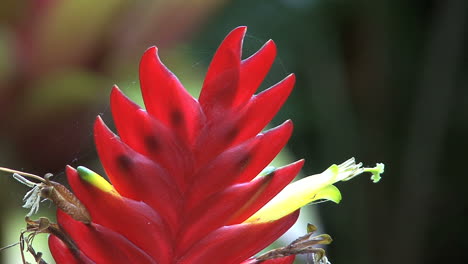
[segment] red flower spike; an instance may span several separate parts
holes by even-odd
[[[350,172],[366,170],[348,169],[360,166],[352,161],[333,166],[318,178],[307,178],[305,185],[291,182],[303,166],[303,160],[284,166],[264,175],[258,175],[270,163],[286,144],[293,130],[292,122],[288,121],[273,129],[260,133],[286,100],[294,86],[295,76],[290,75],[277,84],[257,95],[253,95],[272,65],[276,52],[276,45],[269,40],[257,53],[241,61],[242,42],[247,28],[240,27],[233,30],[225,39],[217,51],[206,75],[199,101],[189,95],[175,76],[161,63],[155,46],[147,50],[140,63],[140,79],[146,110],[133,103],[115,86],[111,94],[112,113],[120,137],[109,130],[100,117],[96,119],[94,129],[96,146],[100,159],[112,185],[99,175],[83,167],[76,169],[67,166],[67,176],[73,191],[89,212],[91,223],[86,225],[59,210],[57,214],[58,223],[66,237],[66,244],[51,235],[49,241],[51,250],[57,263],[116,263],[201,264],[212,263],[235,264],[254,264],[259,262],[253,255],[266,247],[290,228],[298,218],[300,207],[315,199],[330,199],[340,201],[339,190],[331,184],[335,181],[353,177]],[[262,264],[292,264],[294,256],[284,257],[279,254],[276,259],[265,260]],[[72,250],[66,247],[72,242],[77,247]]]

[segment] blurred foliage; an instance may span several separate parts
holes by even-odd
[[[344,199],[339,206],[330,203],[317,205],[322,214],[323,225],[334,241],[327,250],[331,263],[441,263],[463,263],[468,260],[463,251],[468,245],[463,239],[468,210],[464,190],[467,177],[459,165],[465,162],[468,145],[468,107],[467,71],[468,1],[392,0],[370,1],[321,0],[153,1],[69,1],[51,0],[19,1],[8,0],[0,2],[0,146],[0,165],[37,173],[62,172],[65,164],[99,167],[93,150],[91,128],[94,117],[100,113],[110,121],[107,99],[110,88],[115,82],[134,98],[138,87],[137,66],[142,52],[151,45],[159,45],[163,60],[188,87],[200,86],[203,74],[219,41],[238,24],[250,26],[244,45],[245,56],[249,55],[270,38],[277,43],[279,56],[262,89],[278,81],[291,71],[297,74],[297,85],[286,105],[277,117],[274,124],[289,118],[294,120],[295,130],[289,146],[294,156],[306,158],[305,173],[317,173],[334,163],[343,161],[352,156],[367,163],[384,162],[387,168],[382,181],[377,186],[364,180],[339,185]],[[11,214],[4,213],[19,207],[25,189],[6,177],[0,177],[0,219],[3,233]],[[64,181],[63,174],[58,174],[58,181]],[[14,242],[1,239],[2,245]]]

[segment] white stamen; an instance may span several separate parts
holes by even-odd
[[[37,185],[27,193],[23,199],[24,202],[25,200],[25,205],[24,203],[23,208],[31,208],[29,213],[27,215],[28,217],[34,214],[38,211],[41,198],[40,194],[41,192],[41,186]]]
[[[33,188],[27,192],[23,198],[24,203],[23,208],[30,208],[30,209],[29,213],[25,216],[29,217],[34,214],[38,212],[41,198],[41,195],[42,183],[36,183],[28,180],[24,177],[23,176],[16,173],[14,173],[13,176],[17,181],[27,186]]]
[[[27,180],[26,178],[16,173],[14,173],[13,176],[13,178],[17,180],[19,182],[27,186],[32,188],[33,187],[37,185],[37,183]]]

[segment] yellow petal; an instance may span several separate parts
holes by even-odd
[[[333,185],[330,185],[323,188],[317,192],[314,198],[314,201],[319,200],[327,200],[332,201],[338,204],[341,200],[342,198],[341,193],[337,187]]]
[[[262,208],[248,219],[244,222],[252,223],[253,222],[267,222],[276,220],[291,213],[304,206],[314,201],[321,199],[331,200],[337,203],[341,200],[341,195],[339,191],[335,186],[322,183],[320,183],[321,179],[320,175],[312,175],[289,185]]]
[[[85,167],[81,166],[80,166],[76,168],[80,177],[80,178],[97,188],[105,192],[111,193],[115,195],[119,195],[118,193],[112,185],[106,180],[101,176],[93,171]]]

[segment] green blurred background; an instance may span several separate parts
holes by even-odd
[[[28,1],[6,0],[0,2],[0,165],[41,175],[52,171],[56,181],[65,183],[64,165],[84,165],[100,171],[92,140],[92,124],[96,115],[101,114],[107,123],[111,123],[108,100],[110,88],[115,83],[135,100],[139,100],[137,68],[139,58],[147,47],[157,44],[164,62],[194,94],[200,85],[212,55],[225,35],[236,26],[247,25],[249,29],[244,44],[244,57],[253,53],[271,37],[278,45],[278,57],[262,88],[270,86],[292,72],[296,73],[297,83],[292,95],[272,125],[276,125],[288,118],[293,119],[296,128],[288,146],[293,157],[306,158],[305,174],[319,173],[330,165],[354,156],[368,165],[383,161],[387,167],[382,181],[375,185],[364,179],[338,184],[344,199],[340,205],[326,203],[312,206],[319,210],[323,230],[333,236],[334,242],[326,249],[331,263],[363,264],[384,263],[465,263],[468,244],[464,239],[468,211],[465,192],[468,176],[463,164],[467,161],[468,136],[468,39],[468,0],[435,1],[413,0],[352,1],[342,0],[222,0],[131,1],[117,0],[93,1],[34,0]],[[27,189],[3,173],[0,179],[0,247],[17,242],[27,210],[21,208],[21,200]],[[0,260],[7,264],[6,255],[19,253],[18,247],[0,252]],[[53,218],[52,209],[45,201],[39,214]]]

